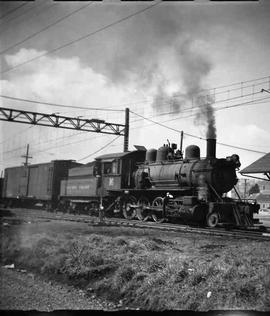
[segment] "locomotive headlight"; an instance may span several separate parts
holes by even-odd
[[[129,194],[129,192],[130,191],[126,190],[125,189],[124,194]]]

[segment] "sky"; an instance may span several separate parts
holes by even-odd
[[[97,118],[114,123],[125,123],[124,111],[127,106],[130,110],[130,127],[129,150],[133,150],[135,145],[142,145],[148,148],[158,148],[168,141],[180,144],[180,130],[184,131],[183,148],[193,143],[201,147],[201,156],[205,157],[206,137],[217,137],[217,158],[223,158],[237,153],[244,168],[270,151],[270,94],[266,91],[270,89],[270,1],[223,3],[214,3],[209,1],[179,2],[122,2],[118,1],[86,2],[54,2],[50,0],[37,0],[32,2],[0,1],[0,57],[1,63],[0,92],[1,96],[72,106],[73,108],[44,105],[0,97],[0,107],[86,118]],[[123,151],[123,138],[110,135],[67,130],[0,121],[0,173],[7,167],[22,165],[28,143],[30,147],[30,163],[39,163],[59,159],[73,159],[83,163],[90,162],[100,154]],[[86,110],[78,107],[97,108],[99,110]]]

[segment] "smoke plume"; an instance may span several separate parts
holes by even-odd
[[[209,101],[207,101],[200,105],[195,117],[194,122],[196,124],[202,125],[206,127],[206,139],[211,138],[216,139],[216,128],[214,110],[212,106],[212,102],[208,100]]]
[[[185,17],[175,13],[173,7],[166,7],[166,11],[161,7],[136,17],[136,21],[130,21],[126,28],[120,30],[120,35],[115,40],[115,45],[107,64],[106,75],[110,78],[112,83],[117,85],[129,83],[136,86],[136,89],[140,90],[153,96],[152,107],[159,112],[163,111],[168,112],[181,113],[181,111],[191,107],[197,108],[197,112],[195,122],[204,125],[207,129],[206,134],[215,137],[215,119],[211,103],[203,104],[197,102],[201,92],[205,88],[204,83],[211,70],[212,66],[209,54],[204,53],[200,40],[193,37],[183,21]]]

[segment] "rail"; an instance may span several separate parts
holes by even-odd
[[[86,215],[71,214],[59,213],[52,213],[44,211],[40,211],[37,213],[35,213],[35,218],[50,220],[60,220],[85,223],[90,225],[105,226],[113,226],[137,228],[150,229],[154,229],[173,232],[182,233],[199,234],[209,236],[223,237],[227,237],[239,239],[245,239],[263,241],[270,241],[270,228],[263,226],[254,227],[246,229],[222,228],[224,227],[216,228],[212,228],[194,227],[186,225],[179,224],[163,223],[149,222],[145,222],[137,220],[128,220],[120,218],[104,218],[102,222],[97,217]],[[16,218],[22,217],[23,220],[26,215],[22,215],[20,216],[16,216]]]

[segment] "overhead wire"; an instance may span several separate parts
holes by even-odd
[[[40,3],[33,7],[29,8],[29,10],[26,10],[22,13],[21,14],[11,18],[5,21],[5,23],[9,23],[11,21],[21,17],[29,13],[30,12],[34,11],[35,9],[47,6],[47,8],[44,8],[41,13],[41,10],[39,10],[31,17],[36,17],[48,10],[52,7],[58,4],[56,3],[52,3],[48,5],[49,4],[45,1],[41,2],[43,3]],[[1,24],[1,29],[0,34],[4,33],[4,32],[12,26],[15,26],[11,24],[10,25],[6,25],[3,28]],[[16,21],[16,25],[17,27],[19,23],[20,24],[26,20],[19,21],[21,22]]]
[[[255,104],[265,102],[263,101],[259,102],[257,101],[269,99],[270,97],[265,97],[267,98],[263,98],[246,102],[243,102],[235,105],[228,105],[221,108],[216,108],[213,110],[217,111],[233,107],[251,104]],[[188,116],[182,117],[177,117],[172,119],[166,120],[162,122],[158,122],[151,120],[150,120],[153,124],[152,124],[145,126],[146,127],[156,124],[158,124],[164,127],[169,128],[169,127],[165,125],[161,124],[166,122],[178,119],[190,117],[195,115],[197,114],[193,114]],[[130,122],[136,122],[140,120],[148,119],[149,121],[149,118],[145,118],[144,116],[141,116],[141,119],[137,120],[133,120]],[[201,137],[200,137],[186,133],[185,132],[186,135],[200,139],[204,139]],[[224,144],[224,146],[229,146],[246,150],[242,147],[233,146],[233,145]],[[140,116],[139,114],[134,112],[135,111],[130,111],[133,113],[138,116]],[[171,129],[177,132],[179,132],[180,131],[175,129],[171,128],[169,129]],[[170,113],[169,111],[167,114],[174,114],[174,112]],[[76,136],[78,135],[70,135],[72,136],[67,136],[69,137]],[[79,143],[78,142],[78,141],[72,143],[71,144]],[[55,148],[55,147],[56,146],[48,148],[48,149]],[[80,134],[81,134],[81,132],[77,133]],[[83,142],[81,141],[79,141],[79,142]],[[104,136],[106,135],[101,135]],[[259,151],[254,151],[257,152]],[[263,152],[258,152],[261,153]]]
[[[20,5],[15,8],[12,9],[5,13],[1,16],[0,15],[0,19],[2,19],[11,14],[20,8],[26,5],[27,4],[29,3],[27,2],[24,3]]]
[[[167,120],[161,123],[145,117],[133,111],[130,111],[134,114],[140,117],[153,123],[154,124],[158,125],[167,129],[172,130],[176,132],[181,133],[182,131],[178,129],[173,128],[163,124],[161,124],[172,120],[178,119],[180,118],[176,118],[169,120]],[[216,143],[223,146],[225,146],[235,148],[247,151],[258,153],[266,154],[266,152],[264,152],[253,150],[246,148],[232,145],[219,142]],[[203,140],[206,140],[206,138],[205,138],[191,134],[184,132],[185,135],[195,138]],[[250,102],[246,102],[245,104],[252,102],[251,100]],[[232,106],[229,107],[235,107],[236,105]],[[266,99],[265,97],[264,99]],[[239,104],[238,106],[240,106]],[[268,98],[269,100],[269,97]]]
[[[214,101],[213,104],[215,104],[223,102],[227,102],[241,98],[251,96],[253,96],[261,93],[261,91],[260,91],[258,92],[257,92],[245,95],[246,96],[241,96],[235,97],[225,100],[226,99],[222,100]],[[185,109],[181,109],[181,112],[189,112],[200,108],[204,108],[202,107],[208,104],[207,103],[205,104],[200,105],[196,106],[193,106]],[[173,114],[178,114],[180,110],[175,110],[173,111],[160,113],[157,115],[155,116],[163,116]],[[171,103],[164,103],[163,106]],[[255,99],[254,102],[256,101]],[[252,102],[254,101],[249,101]],[[259,100],[261,100],[260,98]]]
[[[144,101],[133,102],[115,105],[111,108],[99,107],[98,108],[86,106],[81,107],[68,105],[53,103],[45,102],[37,100],[32,100],[20,98],[4,95],[0,95],[0,97],[13,100],[19,101],[23,101],[31,103],[49,105],[51,106],[62,107],[78,109],[87,110],[93,110],[114,111],[118,111],[120,112],[125,110],[118,110],[114,107],[127,106],[140,103],[146,104],[145,103]],[[214,101],[214,103],[228,102],[234,100],[245,97],[252,96],[262,93],[259,91],[257,92],[253,92],[248,94],[236,96],[230,98],[219,100]],[[176,97],[175,95],[171,97],[162,98],[164,97],[157,98],[160,100],[161,99],[167,99],[170,104],[171,100],[172,99]],[[173,112],[166,112],[163,114],[159,114],[162,115],[173,114]],[[215,88],[211,88],[208,90],[214,90],[218,88],[213,87]],[[240,90],[243,88],[236,88],[238,89],[233,89],[236,90]],[[266,81],[259,84],[269,83],[267,82],[269,81],[266,82]],[[164,103],[160,106],[165,105],[169,103]],[[221,93],[226,93],[229,91],[225,91]],[[193,109],[197,107],[193,107],[189,109]],[[260,79],[254,79],[254,81],[258,80]],[[187,112],[187,109],[183,110]],[[252,87],[253,85],[249,86],[248,87]],[[265,78],[269,78],[267,77],[262,77]]]
[[[75,43],[90,37],[111,27],[131,18],[148,10],[162,3],[161,1],[153,4],[143,9],[137,11],[131,14],[113,22],[106,25],[98,29],[80,37],[65,44],[53,49],[26,61],[18,64],[1,72],[0,73],[3,74],[15,69],[21,66],[29,63],[42,57],[46,56],[59,50],[67,47],[74,44]]]
[[[67,108],[80,109],[92,110],[109,111],[122,112],[125,110],[114,109],[98,107],[78,106],[74,106],[62,104],[46,102],[34,100],[26,99],[22,98],[18,98],[5,95],[0,95],[0,97],[7,99],[19,101],[22,101],[30,103],[47,105],[51,106]]]
[[[231,145],[223,143],[217,142],[217,144],[218,144],[229,147],[253,152],[258,153],[266,153],[264,152],[248,149],[243,147]],[[181,132],[180,130],[169,127],[165,125],[161,124],[158,122],[152,120],[148,118],[146,118],[142,116],[143,118],[149,120],[155,124],[161,125],[162,126],[168,129],[170,129],[177,132]],[[194,135],[184,132],[185,135],[202,140],[206,140],[207,139],[199,136]],[[86,157],[89,157],[96,153],[96,152],[88,156]],[[140,116],[132,111],[131,111],[132,113],[137,115]],[[135,127],[131,128],[129,130],[137,128]],[[77,141],[70,144],[78,143]],[[163,122],[166,122],[170,120],[167,120]],[[82,142],[84,141],[80,141],[78,142]],[[102,149],[106,147],[106,146],[102,148]],[[100,148],[99,152],[101,150]],[[107,144],[108,145],[111,143]],[[269,96],[268,98],[270,98]],[[153,125],[152,123],[151,125]],[[150,126],[149,124],[148,126]],[[50,147],[49,149],[51,149]],[[82,158],[81,160],[83,160]]]
[[[264,101],[270,99],[270,97],[264,97],[266,98],[262,98],[255,100],[248,101],[232,105],[228,105],[221,107],[213,107],[214,112],[215,111],[219,111],[225,109],[242,106],[245,105],[250,105],[266,103],[268,101]],[[178,116],[173,118],[169,120],[164,121],[164,122],[193,117],[197,115],[197,113],[195,113],[185,116]],[[168,112],[155,115],[149,118],[160,116],[162,116],[169,115],[179,113],[179,111],[170,111],[172,112]],[[186,111],[180,111],[183,112],[187,112],[198,109],[203,108],[203,106],[205,106],[208,104],[204,104],[204,105],[196,107],[186,109]],[[143,118],[140,119],[132,121],[133,123],[139,121],[143,120]],[[138,114],[135,115],[139,116]]]
[[[121,136],[119,134],[118,136],[108,143],[106,144],[98,150],[84,157],[79,159],[78,161],[81,161],[90,157],[99,152],[110,145],[111,144],[115,141]]]
[[[82,10],[83,10],[92,4],[90,1],[88,4],[81,7],[64,16],[52,23],[40,30],[36,32],[22,40],[7,48],[1,51],[0,54],[3,54],[12,49],[20,45],[28,40],[45,31],[66,19]]]
[[[257,102],[255,101],[261,101],[270,99],[270,97],[264,97],[266,98],[262,98],[255,100],[249,101],[244,102],[232,105],[229,105],[221,107],[213,107],[213,111],[217,111],[229,108],[237,107],[245,105],[250,105],[257,104]],[[164,122],[187,118],[192,117],[197,115],[197,113],[196,113],[185,116],[181,116],[175,117],[171,119],[164,121]],[[171,111],[173,112],[162,113],[159,115],[151,116],[153,117],[162,116],[166,114],[167,115],[169,115],[179,113],[179,111]],[[149,118],[145,118],[144,116],[134,112],[135,111],[130,110],[132,113],[142,118],[140,120],[145,119],[151,121]],[[202,108],[208,104],[204,104],[204,105],[187,109],[187,111],[194,110]],[[135,122],[140,121],[138,120],[132,121]],[[258,102],[259,104],[263,102]],[[156,122],[154,121],[152,121],[152,122]]]
[[[34,127],[34,124],[33,126],[29,126],[21,131],[17,133],[15,133],[11,136],[4,140],[5,141],[0,142],[0,145],[5,143],[14,138],[14,136],[16,136],[18,134],[22,135],[20,134],[24,133],[29,130],[29,129]]]
[[[132,113],[142,118],[140,120],[147,120],[153,123],[140,128],[148,127],[153,125],[156,124],[179,133],[181,131],[177,129],[170,127],[166,125],[162,124],[163,123],[175,120],[182,119],[194,116],[197,114],[188,115],[190,116],[171,118],[173,119],[168,119],[164,121],[160,122],[155,121],[150,118],[146,118],[143,116],[133,111],[129,111]],[[223,109],[225,109],[231,107],[241,106],[245,105],[256,104],[255,99],[254,101],[244,102],[236,105],[226,106],[222,108],[217,108],[213,110],[217,111]],[[62,147],[79,143],[86,141],[84,140],[80,140],[67,144],[61,144],[60,147]],[[64,137],[57,138],[56,141],[60,139],[73,137],[83,133],[84,132],[78,132],[78,133]],[[203,140],[205,140],[205,138],[185,133],[188,136]],[[46,150],[40,150],[43,151],[59,147],[59,145],[55,145],[45,149]],[[21,147],[10,151],[9,152],[16,151],[24,147]],[[260,100],[269,99],[270,97],[265,98],[258,99]],[[135,121],[131,121],[131,123],[137,122],[138,120],[133,120]],[[131,130],[136,128],[137,127],[133,127],[129,129]],[[227,144],[226,144],[223,145],[226,146],[231,146]],[[236,148],[235,146],[231,145],[232,146],[230,147]],[[108,136],[106,135],[101,135],[100,137],[104,136]],[[255,152],[259,153],[263,153],[261,152],[255,151]],[[237,147],[238,149],[241,147]],[[51,142],[51,139],[50,141],[47,142]],[[243,147],[240,148],[243,149]],[[41,151],[36,152],[37,153]]]

